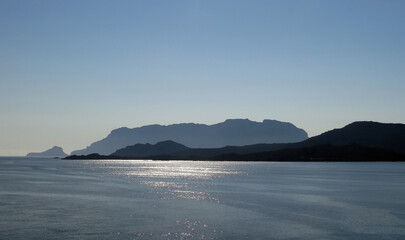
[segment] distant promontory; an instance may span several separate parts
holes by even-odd
[[[52,147],[52,148],[45,151],[36,153],[37,152],[32,152],[27,154],[27,157],[63,157],[67,156],[66,152],[65,154],[62,148],[57,146]]]

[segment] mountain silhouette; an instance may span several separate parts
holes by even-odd
[[[68,155],[62,151],[64,150],[61,147],[55,146],[43,152],[35,153],[34,152],[30,153],[27,154],[27,157],[64,157]]]
[[[285,143],[298,142],[308,138],[307,133],[303,130],[296,127],[290,123],[273,120],[265,120],[262,122],[257,122],[246,119],[231,119],[220,123],[211,125],[188,123],[174,124],[166,126],[158,125],[151,125],[130,129],[125,127],[113,130],[107,137],[90,145],[86,149],[73,151],[71,155],[85,155],[93,153],[108,155],[122,148],[139,143],[143,144],[148,143],[152,144],[169,139],[178,143],[194,148],[216,148],[229,145],[240,146],[261,143]]]
[[[340,129],[335,129],[297,143],[271,144],[258,144],[243,146],[228,146],[220,148],[189,148],[183,145],[170,141],[161,142],[155,145],[147,144],[138,144],[121,149],[117,151],[111,156],[89,155],[85,156],[70,156],[66,159],[98,159],[105,158],[118,159],[122,158],[131,159],[138,159],[142,158],[166,160],[190,160],[243,161],[405,161],[405,125],[373,122],[354,122]]]
[[[112,156],[123,157],[132,157],[139,158],[151,156],[162,155],[166,155],[174,153],[183,150],[187,149],[189,148],[185,146],[176,142],[168,140],[169,141],[165,141],[159,142],[154,145],[148,144],[150,143],[144,144],[137,144],[120,149],[111,154]]]
[[[230,154],[236,154],[240,155],[254,153],[275,151],[283,149],[305,148],[328,144],[334,146],[341,146],[355,144],[366,147],[383,149],[399,153],[405,154],[405,125],[403,124],[382,123],[361,121],[352,123],[340,129],[335,129],[297,143],[275,144],[258,144],[243,146],[230,146],[219,148],[211,148],[187,149],[176,153],[171,156],[174,158],[185,159],[206,158],[212,158],[216,156]]]

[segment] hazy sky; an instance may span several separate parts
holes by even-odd
[[[274,119],[291,122],[306,131],[312,136],[357,120],[368,120],[405,123],[405,1],[324,1],[238,1],[234,0],[224,1],[99,1],[53,1],[32,1],[0,0],[0,155],[24,155],[30,151],[42,151],[56,145],[63,147],[66,152],[83,148],[95,141],[105,137],[112,129],[123,126],[134,127],[155,123],[166,124],[183,122],[216,123],[229,118],[248,118],[252,120]]]

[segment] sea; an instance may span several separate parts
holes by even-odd
[[[405,163],[379,162],[351,163],[347,162],[334,163],[328,162],[233,162],[187,161],[117,160],[66,160],[46,158],[0,157],[0,239],[231,239],[360,239],[364,240],[383,239],[405,239]]]

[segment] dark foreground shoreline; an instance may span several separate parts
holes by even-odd
[[[128,157],[109,155],[89,154],[91,155],[73,155],[63,158],[66,160],[159,160],[174,161],[179,160],[202,161],[235,161],[258,162],[405,162],[405,155],[395,152],[378,148],[370,148],[355,144],[340,146],[335,146],[326,144],[308,148],[285,149],[267,152],[261,152],[246,154],[238,154],[234,153],[226,154],[222,154],[210,157],[197,155],[179,156],[175,154],[154,156],[153,155],[145,156],[132,156]]]

